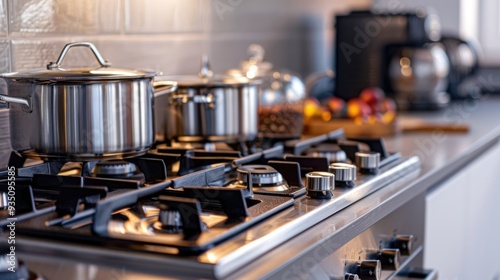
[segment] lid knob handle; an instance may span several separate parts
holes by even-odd
[[[92,43],[88,42],[76,42],[72,43],[69,43],[65,45],[58,58],[56,62],[51,62],[47,65],[47,69],[50,70],[60,68],[61,64],[70,48],[77,46],[82,46],[90,48],[93,53],[101,66],[103,67],[107,67],[111,66],[111,63],[104,59],[101,55],[97,49]]]
[[[260,62],[262,62],[264,59],[265,51],[263,47],[261,45],[257,44],[252,44],[248,47],[247,52],[250,57],[249,60],[255,63]]]
[[[209,62],[208,57],[207,55],[203,55],[202,57],[200,73],[199,72],[199,77],[203,79],[208,79],[212,77],[213,76],[213,72],[211,71]]]

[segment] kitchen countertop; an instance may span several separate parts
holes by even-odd
[[[408,180],[401,180],[376,191],[377,195],[371,195],[350,206],[296,237],[284,243],[269,253],[237,272],[234,277],[243,276],[252,278],[258,278],[270,273],[275,275],[297,270],[304,266],[304,260],[318,259],[318,251],[327,249],[332,252],[399,207],[424,192],[430,190],[439,183],[452,175],[498,142],[500,137],[500,96],[486,95],[480,100],[473,100],[457,102],[439,111],[427,112],[415,112],[399,114],[402,120],[417,119],[431,123],[447,124],[448,128],[452,128],[460,126],[469,126],[469,130],[465,132],[447,132],[443,129],[438,128],[420,132],[407,132],[384,138],[390,151],[399,151],[405,156],[418,155],[421,161],[421,168],[417,176]]]

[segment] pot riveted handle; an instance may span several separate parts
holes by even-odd
[[[154,96],[156,97],[161,96],[165,94],[171,93],[177,90],[178,87],[177,82],[165,81],[155,81],[153,82],[154,92]]]
[[[107,67],[111,66],[111,63],[104,59],[101,55],[97,49],[92,43],[88,42],[75,42],[73,43],[69,43],[65,45],[59,56],[59,57],[56,62],[51,62],[47,65],[47,69],[50,70],[60,68],[61,64],[70,48],[77,46],[89,47],[102,67]]]
[[[181,105],[189,103],[207,104],[210,108],[214,108],[215,104],[215,99],[213,95],[212,94],[200,95],[192,95],[192,96],[185,94],[176,94],[169,97],[169,103],[173,105]]]
[[[12,103],[24,105],[30,109],[31,111],[32,107],[31,100],[24,98],[18,97],[8,96],[0,94],[0,102],[7,103],[7,104]]]

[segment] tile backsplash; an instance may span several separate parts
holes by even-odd
[[[325,0],[148,0],[0,0],[0,71],[5,72],[44,67],[48,62],[56,60],[63,46],[71,41],[88,41],[94,43],[105,58],[112,62],[114,66],[128,68],[144,68],[160,71],[165,74],[194,74],[198,71],[201,55],[208,54],[214,71],[219,73],[236,66],[247,57],[246,50],[251,43],[260,43],[266,48],[266,59],[274,63],[276,68],[286,68],[304,76],[314,71],[331,67],[331,61],[333,25],[332,21],[335,13],[346,12],[354,8],[368,8],[372,0],[329,1]],[[67,66],[80,66],[95,65],[96,61],[88,50],[70,50],[63,64]]]

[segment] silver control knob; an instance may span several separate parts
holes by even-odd
[[[356,164],[359,168],[361,173],[372,174],[376,174],[378,171],[380,160],[380,153],[376,152],[356,152],[355,155],[355,160]]]
[[[398,270],[400,265],[400,250],[398,249],[382,249],[379,253],[377,258],[381,261],[381,265],[383,270]]]
[[[406,256],[411,255],[412,251],[412,247],[413,239],[414,239],[413,235],[397,235],[391,240],[390,245],[390,247],[399,249],[401,255]]]
[[[352,181],[356,180],[356,166],[351,164],[343,163],[332,163],[329,167],[329,172],[333,173],[335,176],[335,181]]]
[[[305,175],[306,179],[305,185],[308,192],[308,195],[312,198],[329,198],[333,196],[331,192],[334,188],[335,182],[335,176],[333,173],[316,171],[317,172],[310,172]]]
[[[384,270],[398,270],[400,265],[401,259],[400,249],[387,248],[383,248],[385,249],[373,250],[368,250],[367,253],[367,258],[371,260],[379,260],[381,263],[381,269]]]
[[[381,279],[381,262],[378,260],[366,260],[361,262],[358,266],[358,275],[360,279],[365,280],[377,280]]]
[[[344,280],[360,280],[359,276],[357,274],[347,273],[346,273],[344,277]]]
[[[332,163],[329,167],[329,172],[335,174],[335,186],[341,188],[350,188],[355,187],[355,185],[354,181],[356,178],[356,166],[351,164],[343,163]]]

